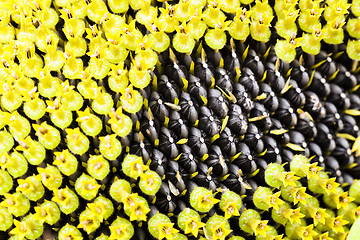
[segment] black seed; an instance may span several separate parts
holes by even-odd
[[[350,165],[354,163],[354,156],[352,155],[351,148],[348,141],[344,138],[338,137],[336,139],[336,146],[334,150],[332,151],[331,155],[335,157],[338,162],[341,166],[346,166]]]
[[[238,140],[237,138],[231,131],[228,127],[224,127],[226,128],[221,132],[220,136],[221,137],[216,140],[216,143],[220,146],[224,153],[226,153],[229,157],[233,156],[237,153],[236,151],[236,147]]]
[[[206,87],[209,88],[212,84],[212,78],[216,78],[214,76],[214,72],[215,70],[212,64],[206,61],[202,61],[201,58],[198,58],[195,65],[195,71],[194,69],[195,76],[199,78]]]
[[[228,168],[227,164],[229,164],[229,161],[223,154],[220,147],[216,145],[212,145],[210,148],[209,153],[210,151],[209,156],[206,160],[205,162],[208,166],[213,168],[213,171],[215,175],[220,176],[225,176],[228,172]]]
[[[326,114],[326,111],[322,103],[319,98],[314,92],[306,91],[304,93],[306,97],[306,102],[304,106],[304,110],[308,112],[313,118],[318,119],[324,118]]]
[[[348,109],[350,106],[350,101],[349,97],[347,93],[343,91],[343,89],[337,85],[333,84],[330,84],[330,92],[326,100],[334,104],[338,109],[343,110]]]
[[[229,115],[229,119],[227,125],[231,130],[233,132],[237,135],[240,136],[244,135],[246,132],[248,127],[248,123],[247,116],[244,114],[243,114],[240,106],[236,104],[231,104],[230,107]]]
[[[198,174],[193,178],[193,182],[194,181],[201,186],[202,186],[211,190],[214,191],[216,190],[218,183],[217,177],[214,175],[212,169],[208,167],[205,163],[201,163],[201,161],[198,165]]]
[[[157,194],[156,195],[156,205],[163,211],[170,213],[174,212],[176,209],[177,208],[175,196],[171,193],[168,183],[162,181],[161,186]]]
[[[285,85],[285,81],[286,82],[280,71],[275,70],[275,65],[271,63],[268,63],[267,66],[267,75],[265,81],[265,82],[269,84],[274,92],[278,94],[281,92]]]
[[[133,141],[131,145],[132,146],[131,149],[130,153],[135,154],[142,157],[145,162],[147,162],[150,158],[152,152],[152,148],[151,144],[149,140],[145,138],[141,132],[135,132],[133,136]]]
[[[180,99],[179,105],[181,108],[180,112],[183,117],[187,120],[187,122],[193,125],[195,124],[198,119],[198,107],[199,109],[197,102],[193,101],[188,93],[184,92],[182,92]]]
[[[189,86],[188,91],[191,96],[192,99],[196,100],[196,102],[200,105],[205,105],[206,103],[207,95],[207,91],[203,84],[199,78],[193,75],[190,75],[189,80]]]
[[[338,85],[347,90],[349,90],[356,86],[357,82],[357,78],[341,64],[337,64],[337,66],[339,71],[336,76],[331,82]]]
[[[183,53],[177,53],[177,56],[178,62],[182,63],[187,69],[189,69],[193,60],[192,59],[191,55]]]
[[[341,132],[349,134],[355,137],[359,136],[360,134],[360,129],[357,123],[357,122],[353,116],[348,115],[344,115],[342,116],[342,120],[344,124],[343,130],[342,128]]]
[[[317,94],[319,98],[325,98],[330,92],[330,87],[326,80],[321,73],[315,70],[315,72],[313,78],[313,79],[310,85],[306,90],[312,91],[313,92]]]
[[[237,153],[241,153],[240,155],[236,156],[237,157],[233,159],[232,162],[234,164],[245,172],[247,173],[251,173],[256,171],[257,168],[256,163],[256,159],[252,152],[251,152],[249,147],[244,143],[240,142],[237,147]]]
[[[254,108],[251,110],[250,115],[250,119],[252,119],[255,125],[261,129],[264,132],[270,129],[272,124],[269,113],[264,106],[260,103],[255,102],[254,104]]]
[[[213,110],[216,115],[221,119],[226,117],[228,113],[229,109],[228,105],[229,105],[227,98],[217,89],[209,89],[208,94],[208,107]]]
[[[292,105],[296,108],[300,108],[305,105],[306,98],[304,94],[301,89],[302,88],[299,88],[295,80],[290,80],[289,85],[291,85],[291,88],[283,94],[284,98],[288,99]]]
[[[253,180],[255,180],[257,184],[262,185],[266,185],[265,178],[264,178],[266,167],[267,169],[268,163],[265,159],[259,158],[256,163],[257,163],[257,167],[259,171],[253,178]]]
[[[335,177],[339,177],[339,172],[341,176],[340,166],[339,163],[335,157],[331,156],[327,156],[324,161],[326,166],[326,171],[330,172],[331,176]]]
[[[209,136],[212,137],[220,133],[221,126],[221,122],[214,114],[212,110],[204,106],[200,108],[200,111],[199,128],[202,130]]]
[[[290,103],[285,99],[283,98],[279,98],[279,106],[274,115],[274,117],[281,121],[286,127],[290,128],[296,125],[297,123],[297,118],[295,110],[291,107]]]
[[[151,169],[157,172],[161,177],[164,176],[167,165],[167,159],[165,155],[160,151],[154,148],[152,154],[150,168]]]
[[[276,111],[279,105],[279,102],[275,92],[273,92],[270,86],[271,85],[269,85],[265,83],[262,83],[258,86],[260,87],[259,96],[261,96],[264,94],[265,94],[265,98],[258,101],[261,103],[262,103],[269,112],[272,113]]]
[[[256,78],[260,80],[263,76],[265,71],[265,68],[262,61],[261,60],[260,56],[258,56],[254,50],[250,49],[248,52],[247,56],[244,63],[245,67],[249,68],[249,69],[255,74]]]
[[[308,146],[310,151],[311,161],[313,163],[318,163],[319,166],[324,168],[325,166],[325,160],[322,149],[321,149],[319,145],[313,142],[309,142]]]
[[[242,109],[245,113],[249,113],[253,107],[254,104],[244,86],[239,83],[235,83],[237,84],[234,84],[234,91],[233,93],[236,99],[237,99],[237,103]]]
[[[243,140],[249,147],[257,153],[261,153],[264,149],[264,144],[262,140],[262,133],[254,124],[250,123],[248,127],[248,130]]]
[[[350,109],[355,109],[360,110],[360,96],[357,94],[351,93],[353,94],[349,94],[350,102]]]
[[[236,71],[236,68],[241,69],[240,60],[235,50],[230,50],[232,51],[228,51],[224,58],[224,68],[229,71],[232,78],[233,78],[237,75]]]
[[[222,183],[224,184],[233,191],[237,192],[238,194],[243,195],[246,193],[247,188],[249,188],[249,183],[248,185],[246,176],[242,175],[242,171],[238,167],[233,164],[230,164],[229,167],[229,175]]]
[[[350,185],[352,185],[354,181],[354,177],[353,177],[349,174],[345,172],[342,172],[342,176],[344,180],[344,183],[346,183]]]
[[[308,54],[304,52],[302,55],[303,57],[303,64],[307,69],[311,69],[315,64],[315,56],[311,54]]]
[[[159,147],[160,149],[168,158],[172,159],[176,158],[179,154],[179,152],[176,144],[177,140],[178,140],[176,135],[170,130],[164,127],[162,127],[160,131],[159,140]]]
[[[220,88],[226,92],[231,92],[233,91],[232,82],[230,79],[229,72],[225,71],[227,70],[221,68],[217,68],[215,72],[215,80],[216,85],[220,87]]]
[[[286,163],[286,162],[290,163],[294,156],[294,154],[291,150],[284,148],[282,149],[281,150],[281,157],[283,162]]]
[[[303,134],[307,139],[311,139],[315,137],[316,137],[317,133],[317,128],[316,130],[315,124],[310,117],[306,114],[300,114],[298,118],[298,121],[296,127],[295,125],[295,129]]]
[[[149,98],[151,94],[151,87],[150,85],[142,89],[139,89],[140,94],[144,97],[143,98],[149,99]]]
[[[278,145],[275,139],[269,136],[264,136],[263,138],[265,149],[267,150],[265,155],[264,156],[265,159],[269,162],[275,162],[279,164],[282,164],[282,158],[281,160],[280,150]]]
[[[320,146],[323,151],[323,152],[328,153],[332,152],[336,146],[335,140],[333,135],[329,129],[325,124],[321,123],[317,123],[316,126],[318,133],[315,139],[315,142]]]
[[[258,55],[263,55],[261,56],[265,55],[265,54],[269,47],[267,44],[259,41],[254,41],[250,42],[251,49],[252,47]]]
[[[306,69],[303,65],[300,65],[298,61],[293,61],[292,64],[291,78],[295,80],[300,88],[303,88],[309,84],[310,78],[309,74]]]
[[[158,133],[160,129],[160,124],[158,120],[154,117],[153,118],[152,113],[147,112],[149,111],[144,111],[141,121],[140,128],[143,134],[153,143],[159,138]]]
[[[167,170],[166,168],[166,173],[167,177],[169,180],[179,191],[180,192],[184,191],[186,188],[187,174],[184,174],[182,173],[186,171],[178,164],[178,162],[171,160],[169,160],[168,163]]]
[[[205,133],[200,130],[196,128],[192,127],[191,129],[190,127],[189,138],[189,145],[197,156],[202,159],[205,155],[206,154],[208,154],[208,147],[210,144],[208,138],[207,138]]]
[[[337,70],[336,65],[332,58],[324,51],[320,51],[320,53],[315,56],[315,64],[320,62],[323,61],[323,63],[316,69],[319,71],[323,74],[327,76],[332,76],[336,71]]]
[[[259,93],[259,86],[254,74],[249,68],[245,68],[242,72],[242,76],[239,79],[239,83],[242,84],[251,96],[251,98],[255,98]]]
[[[167,102],[174,103],[176,102],[174,101],[178,101],[181,91],[181,89],[175,84],[170,82],[167,76],[166,75],[162,75],[158,81],[158,90],[164,97],[164,98]]]
[[[302,154],[309,158],[310,154],[310,151],[309,153],[308,145],[303,134],[297,131],[293,130],[289,131],[290,140],[289,142],[298,146],[304,149],[304,151],[297,151],[293,149],[293,151],[297,154]]]
[[[286,130],[283,125],[280,121],[274,118],[272,118],[272,126],[270,129],[270,133],[272,136],[278,143],[283,145],[288,143],[290,139],[289,134],[286,132],[280,134],[275,131],[280,130]],[[273,133],[272,130],[275,130]]]
[[[221,51],[216,51],[206,45],[204,45],[203,48],[204,48],[206,53],[208,57],[207,58],[212,64],[212,65],[216,67],[219,66],[220,63],[223,58],[222,59],[222,55]]]
[[[183,79],[188,79],[188,73],[185,66],[181,65],[179,65],[176,63],[172,63],[168,65],[165,70],[165,74],[166,74],[170,81],[174,81],[180,88],[183,88],[184,87],[184,83]]]
[[[181,155],[179,159],[178,158],[178,162],[184,169],[188,174],[192,174],[192,173],[196,172],[197,169],[198,159],[192,154],[191,149],[190,147],[184,144],[179,147],[181,154]]]
[[[325,116],[321,121],[326,124],[329,128],[335,131],[339,131],[343,129],[344,125],[341,119],[341,117],[335,105],[330,102],[326,102],[324,105],[326,111],[326,115]]]
[[[186,125],[187,123],[187,121],[182,118],[179,112],[175,111],[174,111],[170,114],[169,123],[169,129],[170,129],[180,138],[187,138],[189,133],[188,128]]]
[[[165,118],[167,117],[168,119],[169,115],[169,111],[165,104],[165,102],[160,95],[156,92],[152,92],[150,99],[149,107],[150,107],[152,112],[162,123],[165,122]]]

